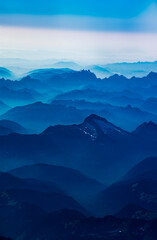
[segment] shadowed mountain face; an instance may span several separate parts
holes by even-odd
[[[118,182],[108,188],[101,193],[98,197],[98,199],[95,204],[96,204],[96,212],[101,216],[113,214],[117,213],[119,211],[127,205],[129,204],[133,204],[141,207],[150,211],[154,211],[157,212],[157,181],[150,179],[136,180],[138,179],[133,179],[129,181]]]
[[[144,160],[136,165],[118,182],[112,185],[101,193],[98,198],[97,206],[99,206],[99,211],[102,215],[107,214],[114,214],[122,209],[123,209],[122,213],[123,215],[130,211],[128,207],[125,209],[126,206],[132,204],[134,205],[152,212],[154,211],[157,212],[157,160],[156,156],[151,158],[148,158]],[[146,217],[149,217],[150,214],[146,214]]]
[[[51,212],[62,209],[74,209],[79,211],[83,213],[86,213],[86,211],[83,207],[71,197],[67,196],[68,195],[52,192],[44,192],[32,190],[18,190],[14,189],[12,190],[8,190],[4,192],[8,195],[9,195],[9,197],[16,200],[20,202],[25,202],[36,206],[42,209],[47,212]]]
[[[149,157],[151,158],[147,158],[136,165],[125,175],[123,179],[125,180],[134,179],[140,180],[145,179],[150,179],[157,180],[157,157]]]
[[[10,110],[10,107],[1,101],[0,102],[0,114],[3,114],[9,110]]]
[[[59,209],[65,209],[63,208],[71,209],[75,209],[82,212],[86,213],[85,209],[79,205],[79,203],[71,197],[54,182],[45,182],[41,180],[37,180],[32,178],[22,179],[18,178],[6,173],[0,173],[0,178],[1,182],[0,186],[1,196],[4,193],[16,201],[29,203],[39,207],[45,211],[48,212],[52,212]]]
[[[18,124],[18,123],[7,120],[0,120],[0,135],[7,135],[13,133],[27,134],[29,131],[25,129],[25,128]]]
[[[103,184],[101,184],[95,180],[88,177],[84,175],[80,172],[72,169],[58,166],[42,164],[36,164],[38,165],[34,165],[26,166],[12,170],[10,173],[18,177],[23,178],[33,178],[46,182],[54,182],[72,196],[77,198],[78,199],[86,198],[91,196],[92,195],[97,193],[105,187]]]
[[[22,190],[22,189],[40,191],[44,192],[48,192],[61,193],[61,195],[64,191],[55,183],[51,181],[52,182],[43,182],[40,180],[35,179],[31,178],[27,179],[21,179],[10,174],[6,173],[0,173],[0,181],[1,179],[0,186],[0,191],[4,191],[9,189],[13,189]]]

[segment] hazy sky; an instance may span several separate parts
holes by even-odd
[[[85,63],[100,63],[126,61],[152,61],[157,60],[157,0],[108,0],[81,0],[77,1],[67,0],[26,0],[5,0],[0,5],[0,57],[11,58],[9,57],[33,59],[45,59],[49,58],[61,60],[62,59],[73,60]]]

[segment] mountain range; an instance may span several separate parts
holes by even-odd
[[[13,134],[6,136],[0,136],[0,144],[1,148],[0,155],[1,159],[0,163],[1,169],[10,170],[14,164],[14,168],[32,163],[45,163],[59,165],[72,168],[77,169],[89,176],[93,177],[102,182],[106,183],[114,181],[124,174],[128,169],[143,158],[148,156],[157,154],[156,146],[157,140],[153,133],[157,129],[157,124],[152,124],[154,130],[144,138],[142,133],[146,131],[147,127],[150,123],[146,123],[140,133],[138,129],[131,133],[128,132],[116,126],[104,119],[95,115],[92,115],[85,119],[85,120],[82,124],[65,126],[60,125],[48,128],[40,134],[36,135],[27,135]]]
[[[81,66],[72,62],[55,62],[50,59],[43,67],[37,60],[38,68],[34,68],[25,61],[25,67],[12,65],[8,70],[0,67],[0,119],[0,235],[0,239],[25,240],[53,240],[157,240],[157,234],[156,228],[157,220],[157,100],[156,96],[157,88],[156,62],[148,63],[128,63]]]

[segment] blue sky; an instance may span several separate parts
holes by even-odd
[[[23,0],[6,0],[0,2],[0,24],[4,25],[37,26],[47,27],[70,28],[88,29],[103,30],[110,30],[137,31],[144,30],[145,25],[145,21],[140,26],[133,20],[140,16],[148,10],[153,5],[157,4],[157,0],[97,0],[81,0],[77,1],[71,0]],[[156,21],[155,23],[152,25],[156,25]],[[151,28],[152,23],[150,23]],[[153,27],[157,30],[157,28]]]
[[[147,7],[155,1],[155,0],[117,0],[98,0],[100,1],[92,0],[76,0],[78,1],[70,0],[56,0],[58,1],[52,0],[21,0],[4,0],[6,1],[1,1],[0,6],[0,13],[5,14],[29,14],[34,15],[32,14],[38,15],[45,14],[43,15],[52,14],[56,14],[63,15],[61,14],[70,15],[80,15],[115,18],[128,18],[133,17],[139,14],[144,11]]]
[[[156,45],[157,37],[157,0],[80,0],[76,1],[72,0],[6,0],[0,2],[0,54],[4,57],[43,58],[49,58],[73,60],[86,62],[93,61],[101,62],[108,61],[108,62],[121,61],[157,60],[157,49]]]

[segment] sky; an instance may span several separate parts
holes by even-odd
[[[11,58],[42,59],[49,59],[73,61],[86,64],[118,62],[153,61],[157,60],[157,0],[97,0],[81,0],[77,1],[67,0],[21,0],[5,0],[0,3],[0,58]]]

